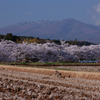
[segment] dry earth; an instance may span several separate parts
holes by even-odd
[[[70,70],[79,71],[92,72],[100,72],[100,66],[59,66],[55,67],[50,67],[53,68],[57,68],[66,70]]]
[[[48,69],[34,68],[30,68],[20,67],[10,66],[0,65],[0,100],[100,100],[100,73],[92,72],[85,72],[69,71],[65,71],[59,70],[59,71]]]

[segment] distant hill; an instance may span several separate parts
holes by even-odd
[[[5,28],[0,28],[0,34],[3,34],[4,35],[8,33],[13,33],[14,35],[21,36],[30,36],[43,38],[50,39],[59,39],[70,40],[74,40],[76,39],[80,41],[88,41],[94,43],[100,43],[100,26],[96,26],[94,25],[88,24],[72,19],[64,19],[66,20],[58,21],[51,21],[53,22],[46,20],[48,21],[42,20],[44,21],[33,22],[35,21],[29,22],[23,22],[8,26],[4,27]]]

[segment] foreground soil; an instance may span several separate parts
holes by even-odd
[[[95,72],[84,72],[70,71],[66,71],[58,70],[58,71],[51,69],[33,68],[29,68],[10,66],[0,65],[0,100],[100,100],[100,74]]]

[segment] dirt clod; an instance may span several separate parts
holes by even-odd
[[[0,70],[5,70],[5,68],[4,67],[0,67]]]
[[[61,78],[65,78],[65,77],[61,75],[62,74],[57,71],[56,71],[50,76],[52,77]]]

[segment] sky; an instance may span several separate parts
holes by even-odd
[[[82,21],[82,22],[91,24],[96,25],[100,25],[100,0],[0,0],[0,28],[2,28],[6,26],[21,22],[28,21],[34,21],[36,22],[42,20],[59,21],[70,18],[73,18],[77,20]]]

